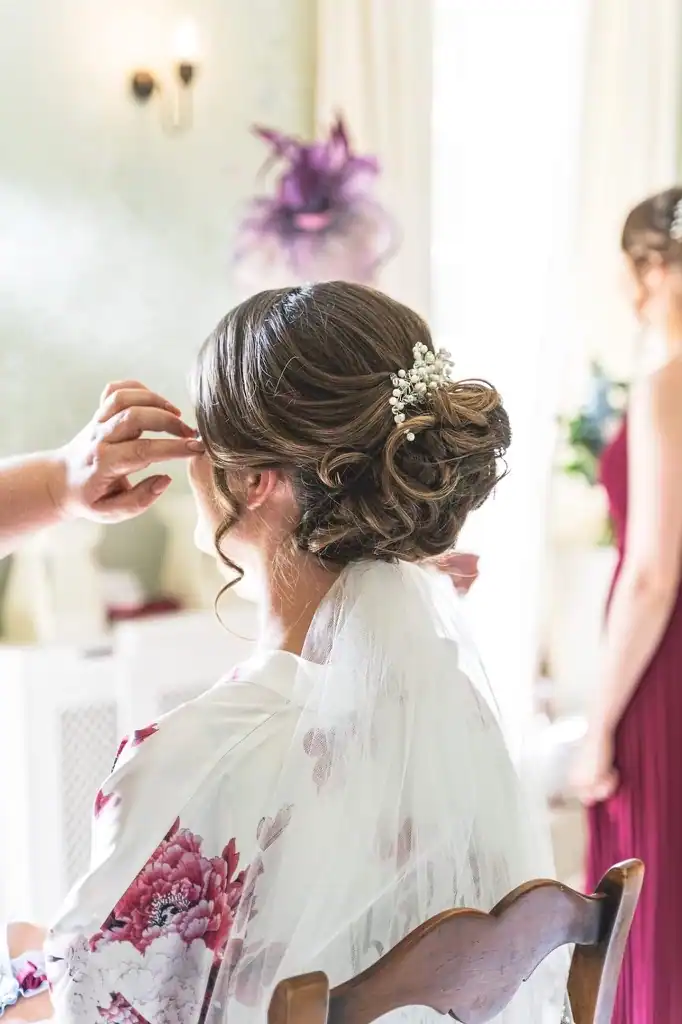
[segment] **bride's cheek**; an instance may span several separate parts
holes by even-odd
[[[204,515],[202,514],[201,509],[198,509],[197,520],[194,533],[194,541],[195,545],[201,552],[215,556],[216,555],[215,542],[215,530],[212,530],[209,523]]]
[[[195,503],[197,518],[194,535],[194,543],[200,550],[215,556],[215,534],[223,519],[221,511],[216,499],[214,483],[210,465],[204,455],[191,460],[188,466],[188,477]]]

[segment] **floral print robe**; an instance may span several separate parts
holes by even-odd
[[[244,889],[247,864],[264,825],[258,814],[272,788],[297,721],[291,697],[297,659],[277,653],[250,662],[198,699],[180,707],[156,723],[122,741],[111,774],[95,797],[91,867],[87,876],[72,890],[46,942],[47,966],[56,1018],[62,1024],[198,1024],[202,1022],[217,970],[226,947]],[[258,1001],[258,988],[245,970],[236,983],[236,998],[249,1006]]]
[[[122,742],[111,774],[95,797],[91,869],[73,890],[50,930],[45,950],[57,1024],[247,1024],[267,1020],[267,1003],[274,984],[283,976],[323,969],[334,985],[365,969],[422,920],[411,899],[410,879],[420,877],[409,870],[414,829],[407,817],[395,836],[379,832],[373,862],[358,859],[347,873],[342,854],[357,845],[352,813],[339,813],[334,794],[344,794],[343,777],[334,774],[335,730],[305,727],[302,663],[290,654],[274,653],[250,661],[222,683]],[[312,901],[316,916],[300,916],[321,865],[332,900],[351,881],[359,886],[351,901],[336,899],[335,910]],[[292,793],[280,790],[280,775],[291,750],[301,750],[301,785],[293,803],[279,801]],[[332,845],[313,846],[305,816],[317,794],[325,794],[326,817],[312,813],[312,827],[328,821]],[[452,875],[447,871],[433,912],[457,904]],[[398,1012],[398,1019],[413,1022],[438,1020],[436,1012],[417,1008]],[[532,1020],[556,1022],[561,1016],[552,1000],[549,1016],[534,1016]],[[524,1023],[530,1019],[524,1007],[502,1020]],[[296,832],[297,808],[305,820],[300,833]],[[384,887],[385,879],[402,880],[396,889]],[[492,865],[499,844],[496,837],[489,852]],[[354,718],[340,695],[339,709]],[[476,873],[466,882],[471,892]],[[484,744],[476,755],[488,756]]]

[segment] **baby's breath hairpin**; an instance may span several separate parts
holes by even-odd
[[[401,369],[395,374],[391,375],[393,390],[389,402],[392,408],[394,420],[398,426],[406,421],[406,407],[423,404],[429,393],[448,383],[451,379],[452,361],[446,350],[440,349],[436,354],[423,343],[418,343],[413,347],[414,363],[409,370]],[[408,441],[413,441],[416,437],[411,431],[406,434]]]
[[[673,215],[669,232],[671,239],[677,242],[682,242],[682,200],[679,200],[676,204],[673,211]]]

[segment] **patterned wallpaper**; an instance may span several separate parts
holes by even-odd
[[[314,0],[195,0],[191,3],[174,0],[119,0],[113,5],[85,0],[24,0],[0,5],[0,127],[4,135],[0,173],[0,455],[66,440],[87,418],[106,380],[138,376],[186,407],[185,380],[198,344],[235,297],[229,256],[234,226],[241,204],[253,188],[265,152],[247,130],[255,121],[309,134],[313,123]],[[172,29],[189,12],[196,23],[201,42],[201,64],[194,93],[194,125],[184,134],[170,135],[162,130],[158,100],[140,108],[130,100],[125,84],[132,69],[148,65],[168,75]],[[138,564],[150,575],[150,524],[135,525],[109,541],[109,561]]]

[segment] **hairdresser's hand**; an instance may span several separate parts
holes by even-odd
[[[175,459],[186,459],[204,449],[194,430],[181,420],[179,409],[137,381],[122,381],[107,385],[92,421],[69,443],[53,455],[54,477],[50,484],[50,492],[60,517],[83,517],[105,523],[117,522],[137,516],[151,506],[169,486],[170,476],[153,473],[133,486],[128,477],[157,463]],[[147,433],[171,435],[165,438],[144,438]]]
[[[462,552],[451,552],[434,560],[435,566],[450,577],[459,595],[465,595],[479,576],[478,564],[479,560],[478,555]]]

